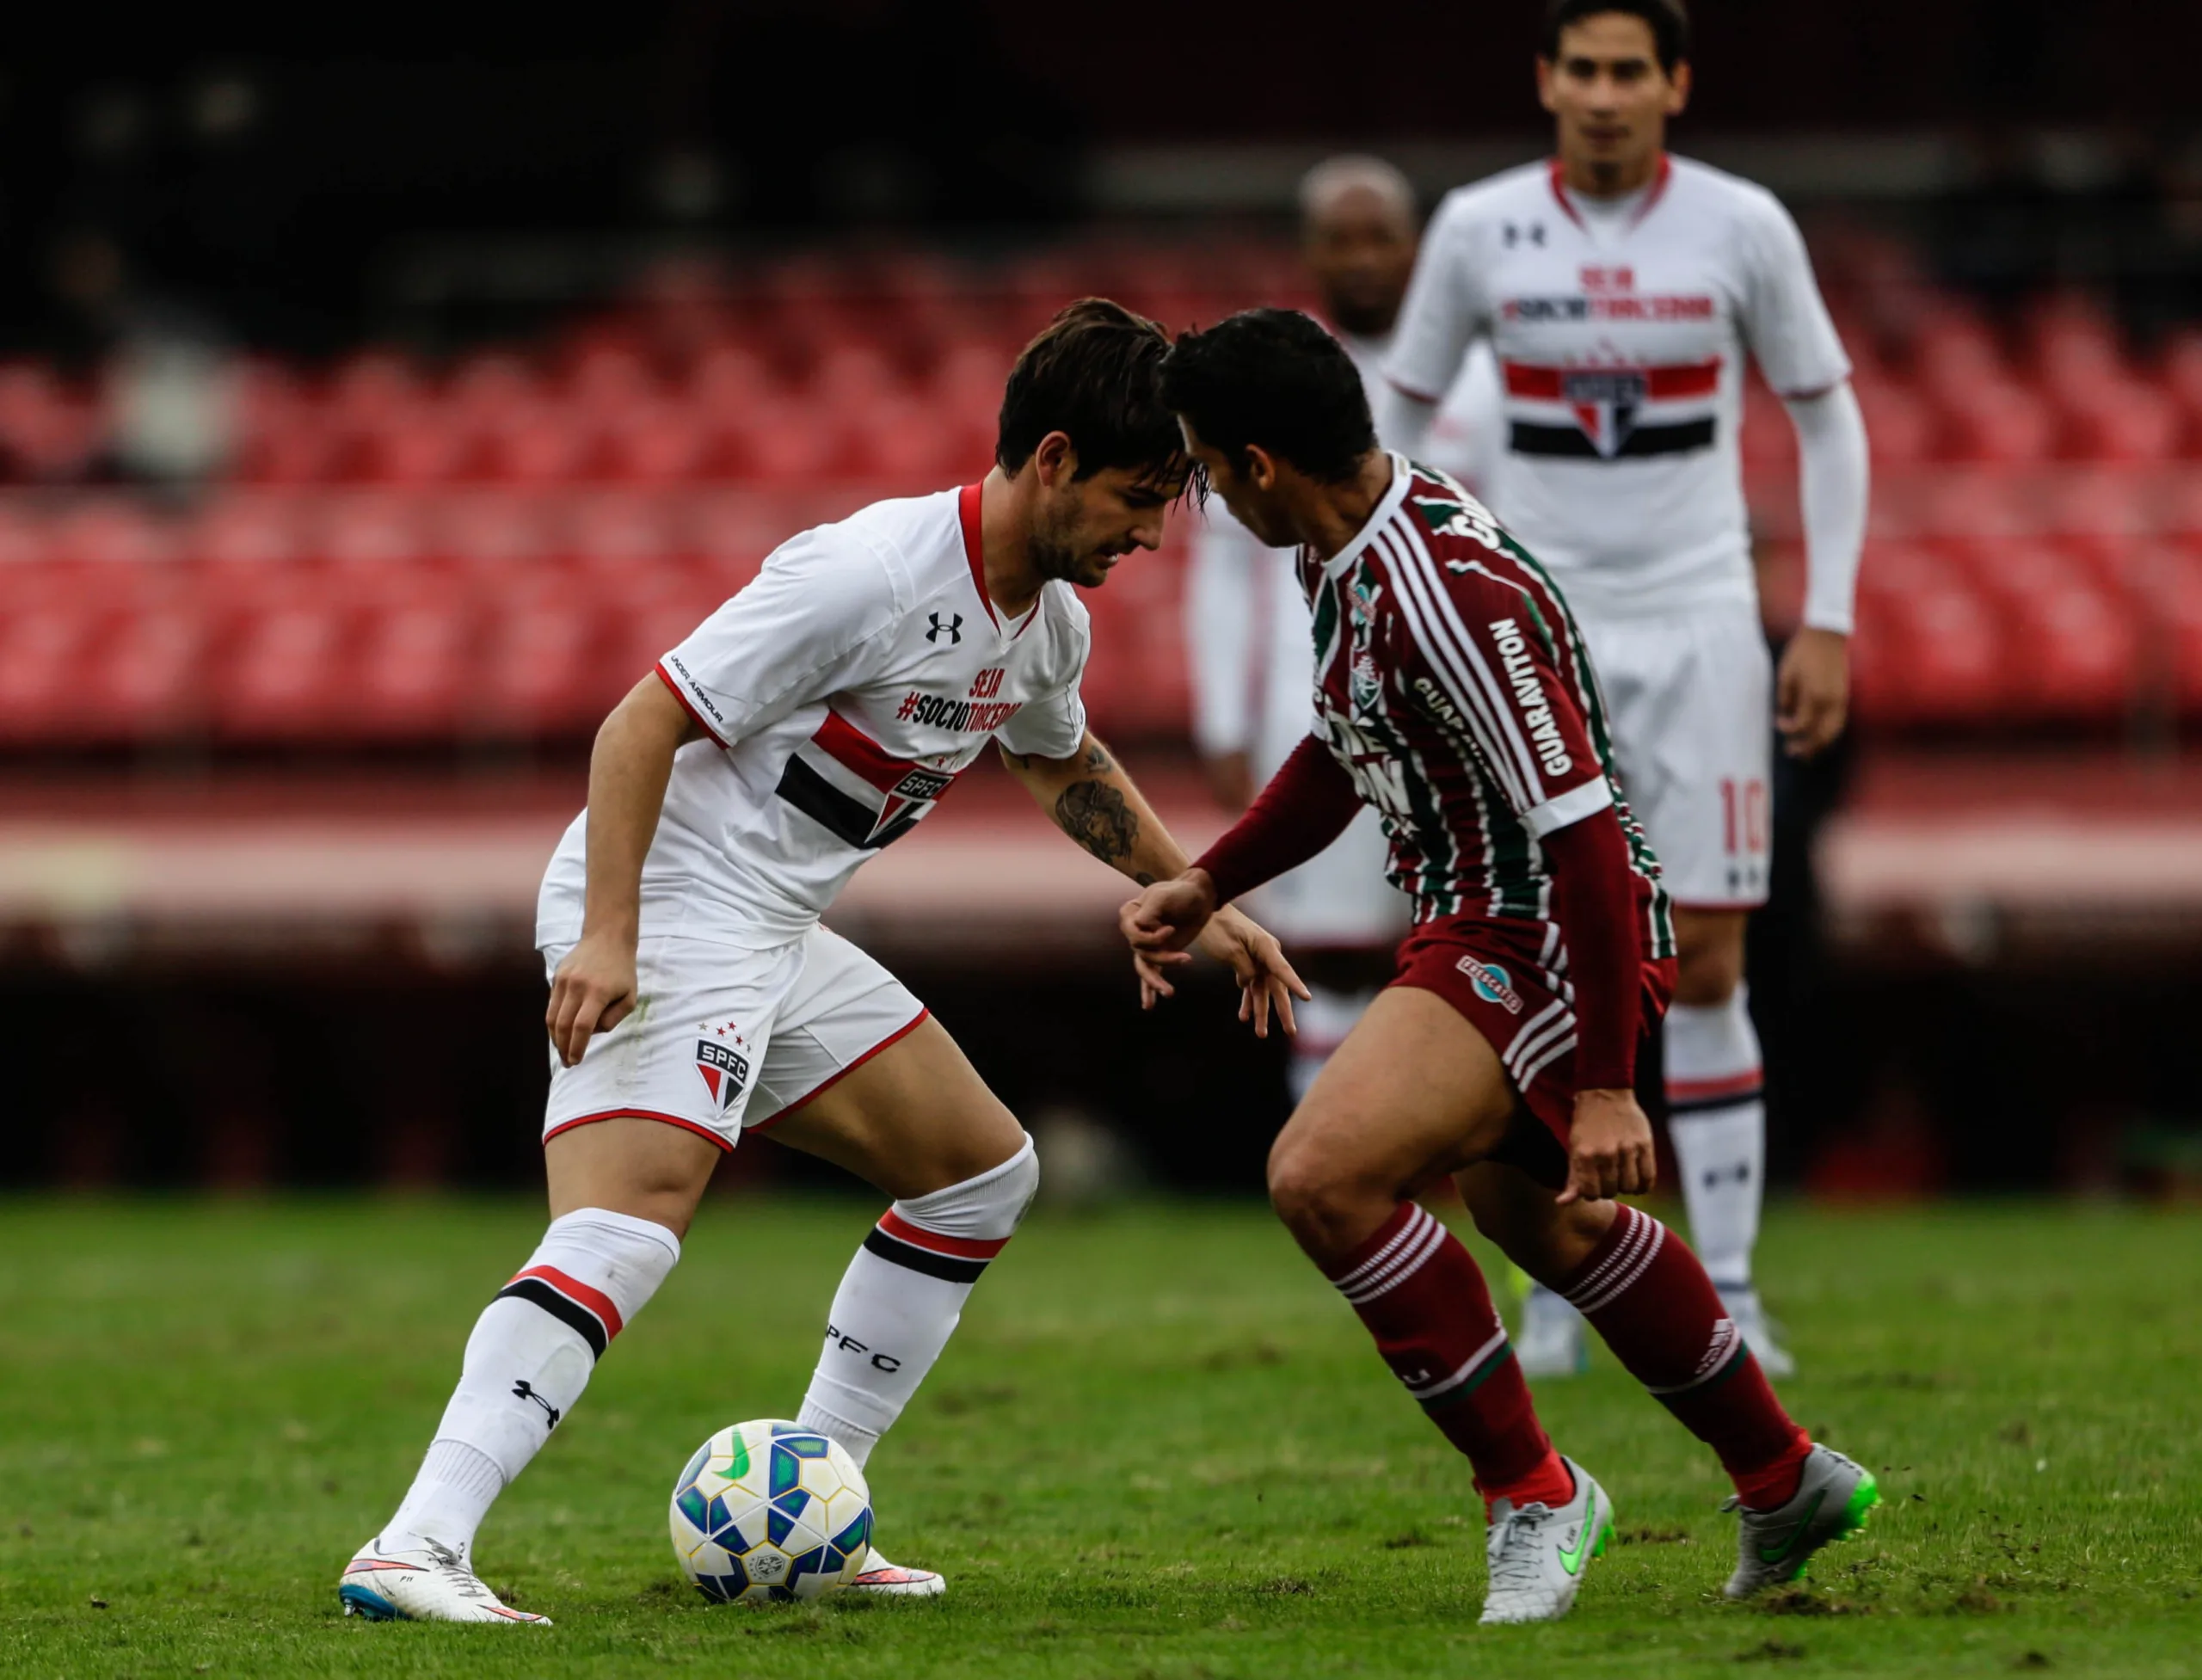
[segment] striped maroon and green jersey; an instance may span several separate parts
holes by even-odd
[[[1345,548],[1326,562],[1302,550],[1298,569],[1313,613],[1317,727],[1365,800],[1379,812],[1390,845],[1390,878],[1414,901],[1418,920],[1462,915],[1541,924],[1554,951],[1559,937],[1541,838],[1611,804],[1621,822],[1635,876],[1643,949],[1649,958],[1674,953],[1669,904],[1658,862],[1618,784],[1604,708],[1580,633],[1553,580],[1473,496],[1448,476],[1393,455],[1394,480],[1366,526]]]

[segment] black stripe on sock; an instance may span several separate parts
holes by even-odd
[[[520,1277],[498,1292],[498,1298],[517,1298],[530,1302],[570,1327],[587,1342],[592,1351],[593,1363],[602,1357],[609,1343],[604,1325],[594,1314],[563,1295],[541,1278]]]
[[[1763,1085],[1742,1092],[1722,1094],[1716,1096],[1669,1102],[1666,1109],[1670,1116],[1683,1116],[1708,1112],[1759,1103],[1764,1099],[1765,1091]]]
[[[875,1227],[862,1242],[864,1249],[889,1262],[932,1277],[956,1283],[974,1283],[982,1276],[988,1261],[941,1254],[907,1243]]]

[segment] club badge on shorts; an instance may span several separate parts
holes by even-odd
[[[711,1036],[699,1038],[697,1049],[697,1067],[717,1114],[725,1115],[742,1094],[750,1075],[750,1065],[745,1054],[746,1042],[730,1023],[713,1030]]]

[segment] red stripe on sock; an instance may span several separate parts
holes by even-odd
[[[529,1277],[539,1278],[594,1314],[603,1322],[609,1338],[617,1336],[624,1326],[623,1318],[609,1296],[546,1264],[527,1267],[515,1276],[512,1282]]]
[[[1754,1068],[1737,1074],[1713,1078],[1694,1080],[1669,1079],[1665,1085],[1665,1093],[1670,1102],[1696,1101],[1727,1095],[1741,1095],[1755,1092],[1765,1082],[1762,1068]]]
[[[1786,1412],[1748,1348],[1725,1358],[1722,1353],[1733,1344],[1734,1327],[1696,1256],[1678,1237],[1639,1209],[1622,1204],[1596,1249],[1559,1286],[1560,1293],[1595,1302],[1584,1314],[1623,1364],[1692,1433],[1713,1448],[1745,1501],[1758,1506],[1786,1475],[1792,1493],[1809,1439]]]
[[[881,1216],[877,1227],[887,1234],[908,1244],[941,1254],[971,1259],[992,1259],[1006,1246],[1008,1239],[978,1240],[953,1237],[927,1230],[904,1219],[891,1208]]]

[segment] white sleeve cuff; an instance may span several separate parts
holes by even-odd
[[[1601,775],[1522,813],[1520,819],[1532,837],[1540,840],[1611,806],[1612,788],[1607,778]]]

